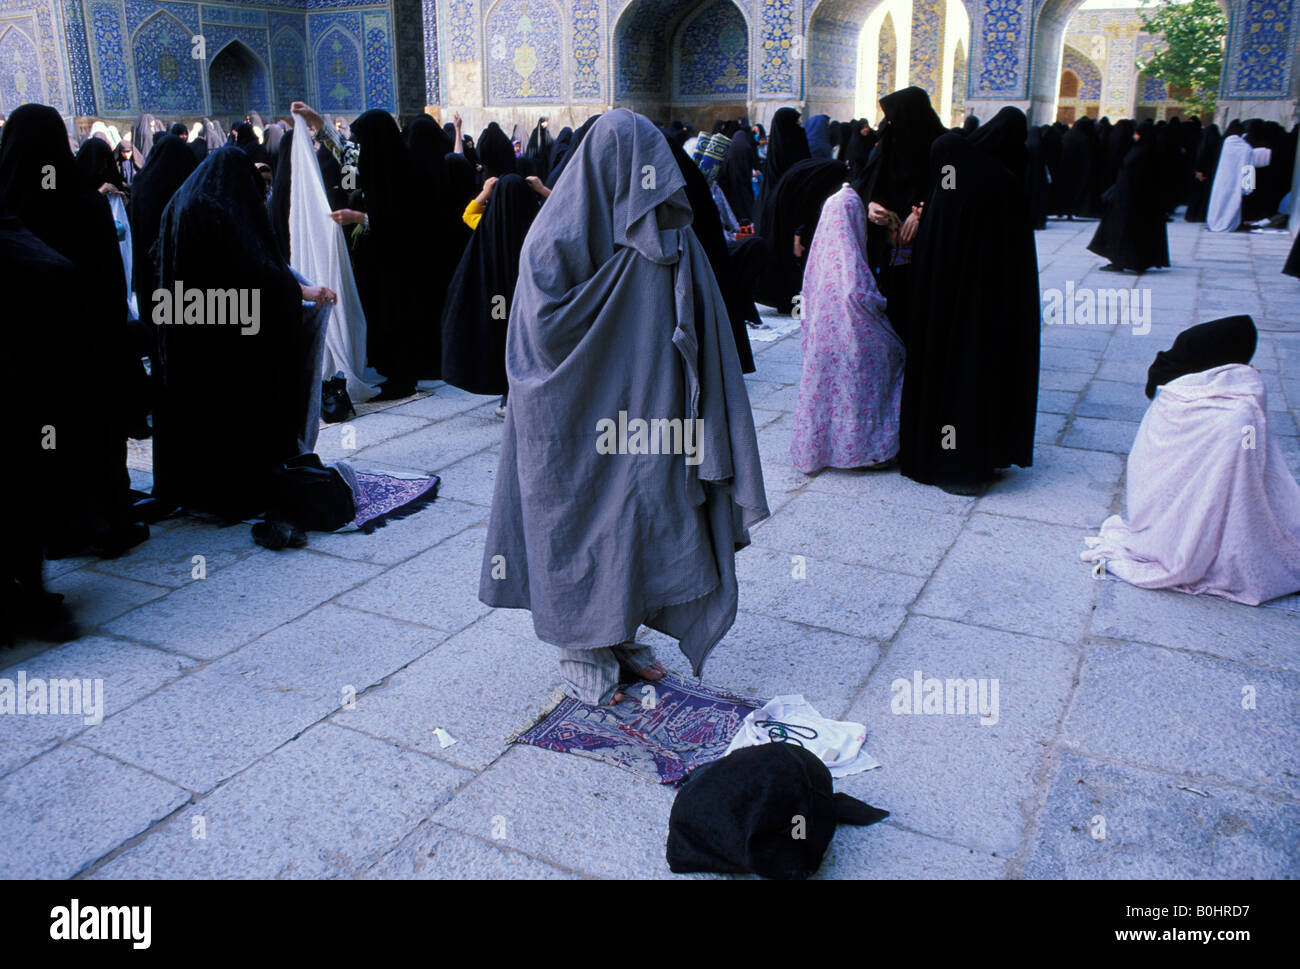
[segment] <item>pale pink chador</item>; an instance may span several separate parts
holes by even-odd
[[[826,467],[855,468],[886,462],[897,455],[899,446],[899,420],[905,349],[885,316],[885,304],[865,259],[866,210],[858,194],[847,184],[824,204],[803,277],[802,374],[790,454],[792,464],[806,475]]]
[[[1248,365],[1230,364],[1176,378],[1162,386],[1141,423],[1127,463],[1127,522],[1118,514],[1106,520],[1081,557],[1092,562],[1104,561],[1106,569],[1131,584],[1149,588],[1170,588],[1194,594],[1206,593],[1253,605],[1300,590],[1300,487],[1289,471],[1276,437],[1270,433],[1265,388],[1261,375]]]

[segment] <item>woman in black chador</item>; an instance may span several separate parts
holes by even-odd
[[[1161,187],[1161,171],[1154,136],[1154,123],[1149,120],[1143,123],[1134,135],[1134,145],[1124,157],[1116,182],[1109,195],[1105,214],[1088,246],[1089,250],[1110,260],[1104,268],[1109,271],[1133,270],[1140,273],[1154,267],[1170,266],[1166,229],[1165,196]]]
[[[762,181],[754,208],[753,222],[762,224],[765,209],[774,196],[782,178],[794,165],[811,157],[807,136],[799,121],[800,114],[795,108],[783,107],[774,114],[767,153],[762,166]]]
[[[885,116],[878,130],[878,141],[861,175],[852,183],[868,209],[867,257],[882,293],[887,299],[887,314],[898,337],[908,343],[911,253],[920,214],[930,187],[929,158],[932,144],[947,130],[932,108],[927,92],[915,86],[891,93],[879,101]]]
[[[1206,222],[1209,200],[1222,144],[1222,136],[1217,124],[1211,124],[1201,129],[1194,158],[1191,192],[1184,218],[1186,222],[1201,223]]]
[[[61,316],[59,372],[47,376],[62,386],[60,419],[52,421],[56,475],[50,502],[58,511],[46,534],[47,557],[58,558],[91,549],[105,557],[117,555],[147,537],[149,531],[134,520],[126,461],[127,428],[141,419],[132,381],[140,368],[139,359],[133,359],[127,327],[126,279],[109,202],[85,182],[70,151],[67,131],[58,112],[49,106],[23,104],[9,115],[0,140],[0,207],[72,266],[71,286],[45,295],[58,302],[77,297],[94,299],[96,312],[74,312]],[[14,325],[42,325],[40,320],[14,318]],[[13,277],[13,286],[28,285],[21,277]]]
[[[539,196],[520,175],[511,173],[500,177],[452,279],[442,319],[443,373],[446,382],[474,394],[505,395],[508,389],[505,366],[506,338],[509,313],[519,272],[519,256],[525,238],[539,210]]]
[[[934,182],[914,247],[913,331],[908,342],[900,421],[902,474],[923,483],[937,484],[955,493],[972,494],[1000,468],[1032,464],[1039,364],[1040,311],[1035,243],[1025,190],[1027,123],[1023,112],[1008,106],[972,134],[949,133],[936,140],[929,156]],[[955,180],[939,177],[944,170],[955,173]]]
[[[760,166],[751,130],[746,127],[738,127],[733,135],[723,159],[718,177],[718,183],[737,220],[742,223],[753,221],[755,210],[755,198],[753,188],[753,173]]]
[[[333,297],[327,289],[301,286],[278,250],[262,197],[261,180],[249,156],[230,145],[211,153],[175,194],[163,213],[157,245],[160,289],[173,295],[169,305],[153,300],[149,315],[159,329],[161,371],[154,434],[154,497],[165,506],[178,505],[236,520],[252,517],[268,508],[273,473],[282,463],[299,455],[309,429],[313,380],[319,373],[323,317],[304,314],[303,299],[327,301]],[[204,301],[199,312],[204,325],[190,325],[194,293]],[[225,324],[216,323],[215,293],[224,293]],[[182,302],[175,303],[175,290],[183,284]]]

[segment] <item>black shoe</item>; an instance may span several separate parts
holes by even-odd
[[[252,537],[257,544],[274,551],[280,551],[287,547],[300,548],[307,546],[307,537],[302,530],[286,522],[273,520],[264,520],[254,524],[252,528]]]

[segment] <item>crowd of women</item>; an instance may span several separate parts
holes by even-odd
[[[346,124],[295,101],[291,119],[165,125],[146,114],[127,135],[98,124],[74,154],[63,121],[52,108],[27,104],[9,115],[0,138],[0,250],[23,284],[12,289],[13,335],[0,359],[19,404],[21,473],[4,481],[15,523],[0,566],[1,635],[70,636],[72,618],[42,583],[42,559],[73,555],[117,556],[148,537],[148,524],[180,508],[234,522],[264,515],[286,500],[283,471],[310,459],[321,422],[323,377],[355,400],[407,398],[427,379],[498,397],[504,435],[479,596],[488,604],[532,609],[539,638],[558,646],[569,692],[591,703],[610,699],[628,676],[657,679],[664,671],[634,636],[643,622],[676,637],[698,670],[737,612],[734,554],[767,510],[744,374],[755,369],[749,338],[761,304],[802,319],[803,365],[789,457],[797,469],[898,467],[910,479],[974,495],[1012,466],[1032,465],[1041,325],[1035,233],[1049,218],[1100,218],[1090,248],[1120,272],[1169,266],[1165,222],[1179,209],[1219,230],[1284,212],[1296,135],[1255,121],[1218,130],[1180,121],[1031,127],[1015,107],[949,131],[918,87],[883,97],[880,125],[776,110],[768,131],[742,117],[700,132],[617,109],[553,134],[544,117],[529,131],[490,124],[473,140],[461,125],[370,111]],[[629,415],[690,425],[695,452],[608,455],[591,445],[589,428]],[[1274,466],[1274,544],[1288,547],[1275,586],[1300,585],[1300,518]],[[153,437],[153,493],[133,492],[126,467],[127,438]],[[1132,533],[1109,521],[1107,560],[1122,558]]]

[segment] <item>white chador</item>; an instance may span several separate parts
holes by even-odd
[[[326,326],[322,376],[328,378],[340,370],[346,377],[348,394],[355,403],[368,400],[379,391],[369,381],[365,370],[366,352],[366,323],[349,258],[343,229],[330,218],[331,211],[309,128],[300,116],[295,116],[289,214],[290,264],[296,272],[313,284],[326,286],[338,295]]]
[[[1253,193],[1254,173],[1248,169],[1268,166],[1272,152],[1266,148],[1254,148],[1240,135],[1231,135],[1224,140],[1214,178],[1207,216],[1207,226],[1212,231],[1233,231],[1240,225],[1243,195]]]

